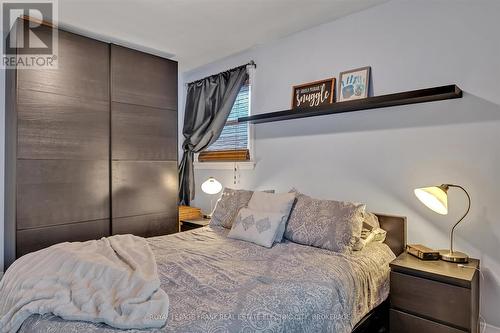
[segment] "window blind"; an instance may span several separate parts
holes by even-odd
[[[202,162],[215,161],[242,161],[250,159],[248,146],[249,142],[248,123],[237,123],[237,118],[250,115],[250,87],[247,82],[240,90],[219,138],[204,151],[199,154],[198,161]]]
[[[248,149],[248,123],[238,123],[236,122],[239,117],[249,116],[249,84],[243,85],[238,94],[229,116],[220,136],[215,142],[206,149],[206,151],[239,150]]]

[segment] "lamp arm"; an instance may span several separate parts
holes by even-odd
[[[451,187],[453,187],[461,189],[466,195],[468,199],[468,206],[466,211],[462,217],[455,223],[451,230],[450,243],[450,252],[453,253],[453,245],[454,235],[454,231],[457,226],[468,214],[470,210],[471,206],[471,198],[468,192],[462,186],[453,184],[446,184],[446,186]]]

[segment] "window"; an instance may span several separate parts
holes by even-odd
[[[217,140],[198,156],[198,161],[202,162],[211,161],[244,161],[250,159],[249,152],[249,148],[250,140],[248,123],[237,123],[238,118],[250,115],[250,84],[247,82],[240,90],[220,136]]]

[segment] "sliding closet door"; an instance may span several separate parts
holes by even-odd
[[[178,186],[177,165],[177,66],[176,62],[111,44],[111,86],[112,204],[112,234],[130,233],[142,236],[152,236],[172,233],[177,231],[177,190]]]
[[[16,206],[16,257],[59,242],[68,241],[82,241],[110,235],[109,163],[110,133],[109,89],[109,45],[101,42],[59,30],[59,69],[17,70],[17,111]]]

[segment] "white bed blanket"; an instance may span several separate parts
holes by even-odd
[[[62,243],[21,257],[8,269],[0,283],[0,332],[16,332],[26,318],[33,314],[41,314],[52,313],[65,319],[101,322],[120,329],[163,327],[168,316],[169,300],[167,294],[161,289],[154,256],[145,239],[131,235],[117,235],[111,237],[84,242]]]

